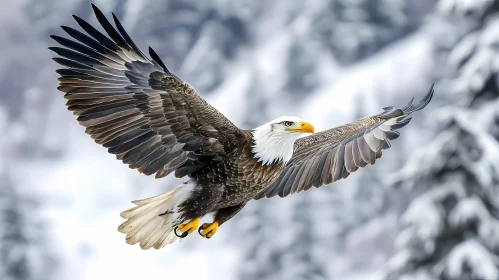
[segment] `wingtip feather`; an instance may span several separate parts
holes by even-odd
[[[159,57],[152,47],[149,46],[148,50],[150,55],[152,59],[156,62],[164,69],[166,73],[170,74],[169,70],[167,68],[160,58]]]
[[[418,104],[413,107],[408,109],[407,112],[407,113],[411,113],[417,111],[418,111],[424,108],[429,104],[432,99],[434,92],[434,87],[435,83],[432,83],[431,87],[429,88],[428,92],[421,100]]]
[[[72,14],[72,16],[77,22],[84,21],[83,19],[74,14]]]
[[[102,12],[94,3],[90,3],[93,11],[96,16],[104,16]]]

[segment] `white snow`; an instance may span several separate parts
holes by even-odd
[[[497,266],[498,257],[490,254],[481,244],[481,243],[473,239],[469,239],[458,245],[453,248],[449,255],[447,262],[448,270],[444,272],[452,279],[459,279],[468,272],[463,269],[465,266],[471,270],[471,275],[472,279],[499,279],[499,270]]]
[[[455,13],[460,15],[464,15],[468,12],[472,12],[477,14],[481,13],[493,3],[493,0],[442,0],[437,3],[438,10],[444,13]]]

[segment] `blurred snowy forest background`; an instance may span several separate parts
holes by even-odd
[[[47,47],[56,45],[49,38],[50,34],[63,35],[60,25],[77,26],[70,14],[75,14],[95,24],[89,2],[81,0],[2,0],[0,14],[0,150],[0,280],[164,279],[419,279],[499,279],[499,0],[313,0],[309,1],[153,0],[94,0],[107,16],[114,11],[142,50],[152,45],[172,71],[194,86],[200,94],[241,127],[251,128],[282,115],[295,115],[308,119],[321,130],[380,112],[383,106],[403,105],[413,96],[421,98],[436,80],[436,93],[433,101],[423,112],[418,112],[380,161],[333,185],[282,199],[276,198],[252,202],[209,241],[194,235],[182,242],[158,251],[141,251],[139,247],[127,245],[116,227],[122,222],[119,212],[130,207],[130,200],[156,195],[176,186],[181,181],[170,178],[157,180],[130,170],[92,141],[65,108],[62,93],[57,91],[57,68]]]

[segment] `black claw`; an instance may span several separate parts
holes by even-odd
[[[212,238],[207,236],[204,238],[208,239]]]
[[[178,226],[176,226],[174,230],[174,233],[177,237],[181,238],[185,238],[188,234],[188,232],[186,231],[181,233],[180,235],[178,234],[177,233]]]
[[[198,228],[198,232],[202,237],[203,235],[201,233],[202,228],[203,230],[202,226]]]

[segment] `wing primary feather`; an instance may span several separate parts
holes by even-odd
[[[101,11],[92,3],[91,5],[93,9],[95,16],[106,32],[119,46],[127,50],[130,50],[130,47],[124,40],[121,36],[114,28]]]
[[[119,158],[126,164],[135,165],[141,161],[151,153],[160,147],[161,147],[161,144],[157,137],[152,137],[147,140],[136,146],[126,150],[125,152],[117,154]]]
[[[302,178],[299,183],[298,187],[296,191],[298,193],[302,191],[308,186],[312,186],[312,184],[311,180],[314,175],[314,171],[315,171],[319,162],[319,158],[316,156],[308,160],[308,161],[304,171],[304,174],[302,174]]]
[[[131,38],[125,30],[120,22],[114,13],[112,13],[113,19],[118,30],[123,37],[126,42],[132,47],[135,52],[139,55],[146,61],[148,61],[147,57],[143,54]]]
[[[347,171],[345,166],[343,166],[342,171],[342,179],[346,179],[350,174],[351,173]]]
[[[412,107],[414,99],[414,97],[412,97],[410,101],[409,101],[407,105],[402,108],[400,109],[405,112],[406,111],[410,108]]]
[[[134,93],[129,90],[125,88],[95,88],[97,87],[91,88],[84,87],[80,87],[78,88],[74,88],[67,93],[72,94],[89,94],[98,93],[107,94],[110,96],[114,95],[127,94]]]
[[[321,180],[322,184],[327,184],[331,183],[332,177],[331,175],[332,171],[332,167],[334,163],[334,155],[335,151],[336,150],[332,149],[331,150],[327,152],[327,158],[324,165],[321,176]]]
[[[57,73],[62,76],[65,77],[72,77],[85,76],[89,76],[87,75],[71,69],[63,68],[65,69],[57,69],[56,72]]]
[[[307,177],[302,174],[305,172],[305,171],[307,163],[308,164],[310,164],[310,162],[305,162],[301,164],[298,172],[292,186],[290,190],[290,194],[296,193],[298,188],[305,178],[303,177]]]
[[[295,168],[295,166],[292,166],[290,170],[286,170],[286,173],[280,176],[280,178],[278,178],[279,182],[274,182],[270,187],[272,188],[266,189],[266,197],[270,197],[276,196],[281,187],[285,186],[286,183]]]
[[[166,73],[171,74],[170,72],[162,61],[154,50],[150,47],[149,48],[149,53],[152,59],[161,66]]]
[[[58,57],[54,57],[56,58],[52,58],[55,62],[63,66],[74,69],[80,69],[93,70],[93,68],[87,65],[82,64],[78,62],[64,58]]]
[[[62,29],[69,35],[78,41],[95,50],[99,52],[100,53],[105,54],[112,57],[115,60],[122,60],[115,52],[101,44],[99,42],[84,34],[79,31],[67,26],[61,26]]]
[[[172,149],[172,150],[167,153],[164,157],[164,161],[167,163],[168,163],[174,160],[178,157],[182,155],[181,154],[185,153],[185,151],[181,149],[175,150]]]
[[[109,67],[102,64],[100,65],[94,65],[93,68],[99,71],[113,76],[120,77],[125,77],[125,75],[123,71],[110,67]],[[131,89],[132,89],[131,85],[124,88]]]
[[[59,55],[66,58],[85,64],[89,66],[97,65],[101,65],[103,64],[99,61],[93,58],[88,56],[68,49],[57,47],[49,47],[49,49],[55,52]]]
[[[282,177],[289,173],[283,173],[285,174],[281,174],[277,181],[273,183],[266,188],[264,190],[262,193],[264,196],[269,198],[274,196],[278,193],[277,192],[276,190],[279,188]]]
[[[112,114],[112,113],[124,110],[131,108],[134,108],[134,100],[130,98],[120,99],[115,99],[110,102],[97,103],[93,103],[89,104],[80,103],[73,105],[68,106],[68,110],[76,112],[80,116],[93,114],[95,113]],[[67,106],[72,103],[68,101]]]
[[[356,171],[358,168],[354,161],[353,150],[353,145],[354,141],[348,141],[345,145],[345,150],[344,154],[345,160],[345,166],[347,170],[347,171],[351,173]]]
[[[100,71],[96,70],[90,70],[82,69],[78,69],[77,72],[85,74],[89,76],[95,77],[104,78],[108,80],[111,80],[119,82],[126,82],[130,83],[130,81],[125,77],[109,75]]]
[[[109,79],[108,77],[104,78],[89,75],[80,73],[81,74],[76,76],[74,72],[71,76],[67,75],[61,77],[59,80],[62,86],[62,84],[66,84],[79,83],[77,84],[82,85],[85,83],[102,84],[106,84],[110,86],[111,87],[117,88],[121,88],[125,86],[130,84],[130,81],[126,81],[117,79]]]
[[[103,144],[104,147],[109,148],[116,148],[110,151],[110,152],[114,154],[116,154],[121,153],[126,151],[119,147],[124,147],[128,141],[130,141],[138,137],[145,135],[150,136],[146,138],[148,138],[153,136],[157,134],[156,133],[149,130],[136,129],[128,132],[115,138],[112,140]]]
[[[378,118],[386,119],[390,119],[396,117],[402,116],[406,113],[400,109],[396,109],[391,111],[386,111],[376,116],[380,117]]]
[[[165,165],[169,163],[167,155],[167,149],[163,148],[161,152],[159,152],[155,159],[151,160],[151,162],[143,169],[143,173],[147,175],[151,175],[155,173],[161,169],[164,168]],[[182,158],[180,156],[174,159],[174,160],[178,158]]]
[[[386,138],[386,135],[382,129],[379,126],[372,130],[373,135],[377,138],[377,139],[382,140]]]
[[[357,138],[354,138],[352,141],[352,149],[353,161],[357,167],[362,167],[365,162],[364,162],[360,153],[360,149],[358,145]]]
[[[422,100],[417,104],[411,108],[407,110],[406,114],[409,114],[413,112],[418,111],[422,109],[428,105],[432,98],[434,93],[434,83],[433,83],[430,88],[428,92]]]
[[[293,173],[296,175],[295,171],[297,171],[298,166],[293,166],[286,174],[282,179],[282,183],[278,185],[276,185],[275,194],[274,194],[271,196],[277,195],[281,197],[282,197],[286,196],[284,194],[286,190],[286,186],[290,185],[291,183],[290,181],[293,174]]]
[[[136,129],[124,133],[114,138],[103,144],[104,147],[108,147],[110,153],[116,154],[120,154],[124,153],[133,149],[137,146],[147,141],[151,138],[155,136],[155,132],[144,130]]]
[[[370,148],[371,150],[376,151],[379,149],[380,145],[380,140],[373,135],[372,131],[366,131],[366,132],[363,137],[366,142]]]
[[[324,166],[326,158],[328,153],[322,153],[322,154],[319,159],[318,162],[317,166],[312,179],[312,185],[315,186],[319,186],[321,183],[321,178],[322,172],[320,171],[324,170]]]
[[[344,160],[345,150],[345,146],[343,143],[338,147],[337,152],[335,157],[335,161],[333,173],[333,181],[335,181],[341,178],[342,176],[342,171],[344,167]]]
[[[82,28],[92,37],[100,43],[111,50],[115,52],[119,50],[118,46],[111,40],[88,23],[86,21],[75,15],[73,15],[73,17]]]
[[[299,166],[295,166],[295,168],[287,181],[285,187],[277,194],[281,197],[284,197],[290,194],[291,192],[292,187],[295,182],[296,177],[298,173],[300,170]]]
[[[375,159],[371,152],[374,153],[366,142],[364,138],[365,137],[358,137],[357,140],[356,140],[359,147],[359,150],[362,158],[364,162],[368,163],[372,165],[373,164]]]
[[[387,139],[383,139],[381,142],[381,148],[384,149],[389,149],[391,146],[390,142]]]
[[[392,140],[393,140],[397,139],[400,135],[400,133],[396,131],[387,131],[386,134],[387,135],[387,139]]]
[[[390,129],[396,130],[401,128],[405,126],[410,122],[412,118],[410,116],[409,118],[399,121],[396,123],[390,126],[392,128]]]
[[[164,149],[164,147],[159,145],[153,149],[149,149],[149,153],[143,153],[141,154],[142,158],[140,160],[136,160],[134,164],[130,164],[130,168],[135,168],[139,169],[139,172],[143,173],[144,168],[153,160],[157,158],[158,156],[159,155],[163,153]],[[172,154],[168,153],[168,157]],[[176,156],[179,154],[175,155]]]
[[[254,200],[259,200],[265,197],[266,197],[266,193],[265,190],[263,190],[254,197]]]
[[[139,168],[138,166],[138,171],[146,175],[151,175],[155,173],[167,163],[168,157],[165,155],[168,155],[168,152],[166,148],[162,146],[159,147],[159,148],[155,150],[144,158],[143,163]]]
[[[132,130],[137,129],[145,124],[144,120],[140,119],[136,119],[132,118],[128,118],[126,122],[116,123],[118,124],[114,126],[110,126],[106,127],[108,129],[93,129],[89,126],[85,131],[90,134],[91,134],[95,141],[100,144],[107,142],[122,134]]]
[[[123,113],[129,110],[131,111],[129,112],[137,111],[135,104],[131,103],[127,103],[129,104],[123,104],[123,106],[120,106],[120,104],[115,105],[121,107],[116,107],[104,108],[107,110],[100,110],[100,108],[94,108],[86,110],[79,111],[78,114],[79,115],[77,119],[79,121],[86,121],[96,119],[103,118],[111,116],[116,113]]]

